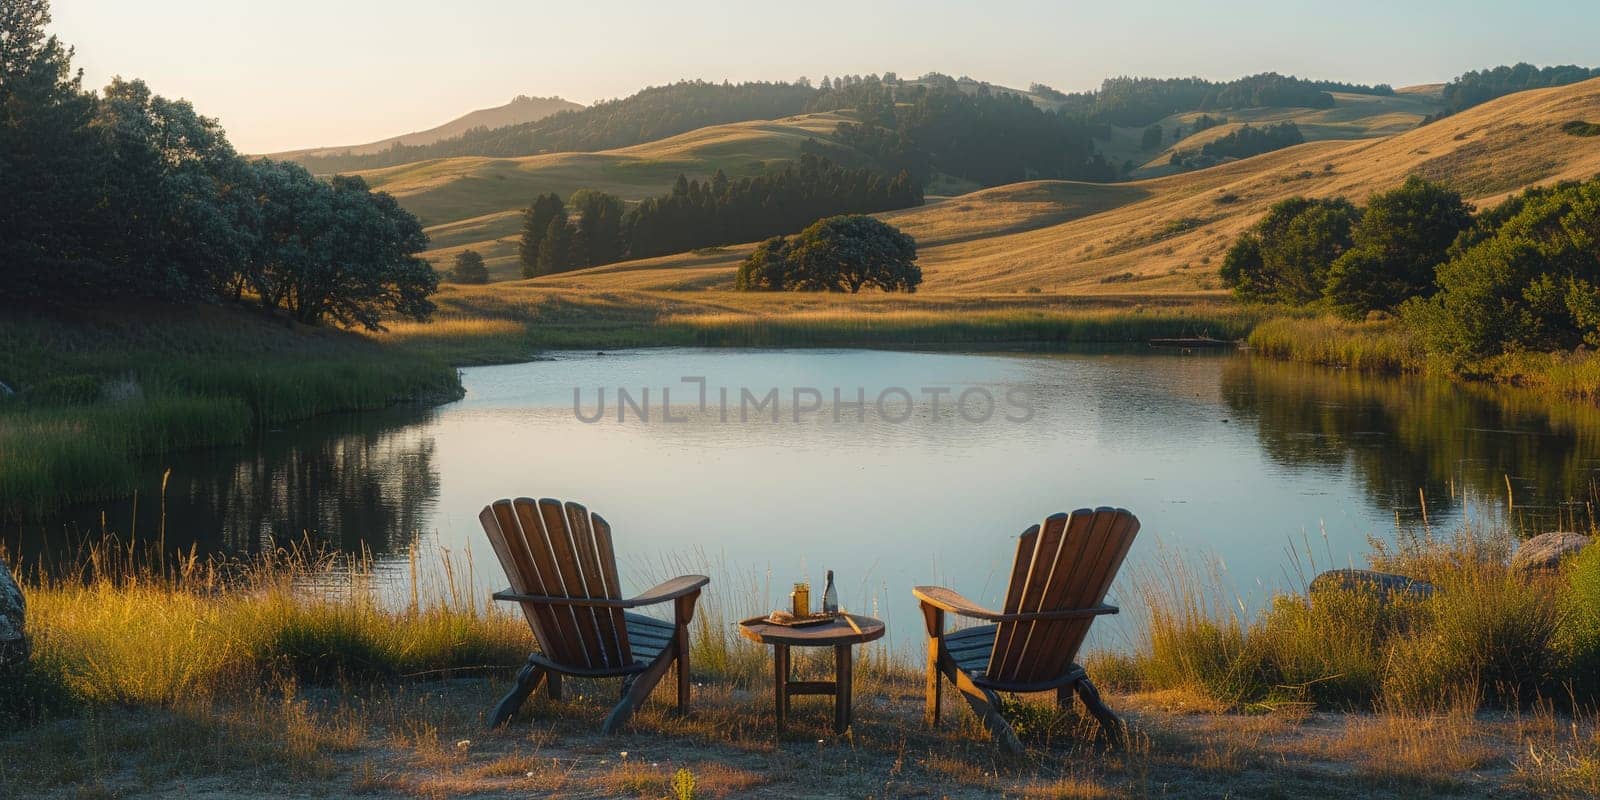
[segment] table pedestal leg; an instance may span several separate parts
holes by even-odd
[[[788,708],[788,685],[790,669],[790,649],[788,645],[774,645],[775,701],[775,717],[777,731],[781,733],[784,729]]]
[[[834,728],[836,733],[842,734],[850,727],[852,711],[852,645],[835,645],[835,721]]]

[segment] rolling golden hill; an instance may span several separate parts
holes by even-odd
[[[554,192],[564,197],[579,189],[595,189],[632,201],[666,192],[680,173],[703,178],[721,169],[732,178],[760,174],[772,166],[798,158],[802,144],[809,138],[831,148],[837,161],[852,164],[861,157],[853,151],[823,140],[843,118],[835,114],[809,114],[795,117],[711,126],[649,143],[597,153],[556,153],[514,158],[460,157],[424,161],[358,173],[374,187],[390,193],[423,222],[434,248],[423,255],[438,264],[446,264],[458,251],[471,248],[483,255],[494,279],[517,276],[516,249],[521,211],[540,193]]]
[[[836,114],[810,114],[785,119],[716,125],[633,147],[592,153],[557,153],[515,158],[459,157],[423,161],[359,173],[375,186],[391,193],[423,221],[434,247],[424,255],[443,269],[461,250],[474,249],[484,256],[493,281],[518,278],[516,247],[521,211],[538,193],[554,192],[565,196],[582,187],[606,191],[630,201],[665,192],[679,173],[702,178],[721,168],[731,176],[751,175],[798,156],[800,144],[812,137],[822,144],[842,117]],[[1166,145],[1159,153],[1140,152],[1141,128],[1112,128],[1111,138],[1095,144],[1110,160],[1146,164],[1135,174],[1150,178],[1174,172],[1167,164],[1172,149],[1194,148],[1245,123],[1297,122],[1310,140],[1359,138],[1392,134],[1410,128],[1438,107],[1438,86],[1402,89],[1394,98],[1336,93],[1337,106],[1330,109],[1254,109],[1227,113],[1229,123]],[[930,195],[965,195],[983,187],[939,174],[927,189]],[[1198,113],[1173,115],[1158,123],[1166,130],[1191,127]],[[862,156],[835,144],[834,159],[855,164]],[[980,197],[969,202],[986,207],[997,199]],[[961,85],[975,91],[978,84],[970,81]],[[1034,96],[1034,101],[1047,106],[1051,103]]]
[[[879,216],[918,238],[925,292],[995,295],[1020,292],[1091,294],[1161,294],[1219,290],[1217,271],[1222,255],[1233,239],[1277,201],[1295,195],[1364,199],[1368,194],[1398,185],[1414,173],[1453,185],[1482,207],[1531,185],[1600,174],[1600,141],[1564,134],[1559,125],[1570,120],[1600,121],[1600,79],[1568,86],[1523,92],[1497,99],[1427,126],[1379,138],[1317,141],[1199,171],[1116,184],[1043,181],[1002,186]],[[518,283],[555,289],[674,291],[728,288],[748,244],[708,254],[687,254],[615,264]]]
[[[269,154],[270,158],[293,161],[305,157],[334,155],[344,153],[361,155],[379,152],[395,145],[422,145],[461,135],[469,130],[480,127],[492,129],[536,121],[561,111],[580,109],[585,106],[556,97],[549,98],[518,96],[505,105],[476,110],[436,127],[392,137],[364,144],[312,148]]]

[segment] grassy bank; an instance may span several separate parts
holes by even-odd
[[[522,360],[544,349],[593,349],[660,346],[819,347],[1060,347],[1086,343],[1141,343],[1155,337],[1205,335],[1241,339],[1263,316],[1262,312],[1205,296],[1114,296],[1092,297],[1014,294],[997,296],[794,293],[593,291],[546,288],[523,283],[473,287],[448,287],[439,295],[440,317],[432,323],[398,323],[378,338],[461,364]]]
[[[1600,356],[1588,351],[1565,353],[1519,353],[1500,355],[1464,364],[1454,364],[1428,358],[1417,338],[1397,320],[1351,322],[1329,317],[1277,317],[1264,320],[1250,331],[1247,342],[1257,353],[1274,359],[1384,373],[1430,373],[1473,381],[1519,386],[1574,399],[1600,399]]]
[[[1508,568],[1515,535],[1503,529],[1481,531],[1468,528],[1438,539],[1411,539],[1395,547],[1379,547],[1370,560],[1373,568],[1433,583],[1433,596],[1383,596],[1355,590],[1320,590],[1312,595],[1278,594],[1260,615],[1247,618],[1229,592],[1180,564],[1167,564],[1132,579],[1132,585],[1150,611],[1141,645],[1130,654],[1107,657],[1106,669],[1127,688],[1183,690],[1224,708],[1276,708],[1288,706],[1414,715],[1454,711],[1470,715],[1485,709],[1509,709],[1541,702],[1592,709],[1600,696],[1600,548],[1589,548],[1557,574],[1532,578]]]
[[[47,316],[8,314],[0,323],[0,379],[18,393],[0,399],[0,518],[41,514],[65,503],[125,496],[136,484],[135,468],[140,459],[178,449],[240,443],[264,427],[330,412],[373,409],[400,402],[455,396],[460,390],[456,372],[444,359],[383,346],[359,335],[332,330],[295,327],[245,311],[212,307],[155,308]]]
[[[25,580],[35,655],[30,672],[1,677],[0,789],[23,786],[42,796],[135,796],[227,790],[237,796],[359,793],[403,797],[526,795],[672,797],[674,779],[694,781],[699,797],[804,795],[827,786],[845,796],[1185,797],[1238,796],[1325,797],[1331,780],[1354,796],[1587,797],[1600,790],[1600,739],[1593,708],[1600,629],[1600,549],[1542,581],[1517,580],[1506,568],[1508,534],[1465,531],[1453,537],[1378,550],[1372,564],[1434,581],[1433,598],[1389,604],[1349,593],[1278,596],[1258,618],[1244,619],[1228,596],[1182,567],[1126,576],[1116,594],[1138,593],[1148,608],[1132,651],[1089,654],[1088,665],[1133,727],[1126,751],[1100,751],[1089,743],[1092,723],[1044,696],[1023,696],[1005,708],[1031,748],[1027,757],[1005,758],[986,743],[976,719],[957,702],[940,730],[920,726],[920,660],[874,643],[858,663],[856,727],[848,737],[832,737],[822,705],[798,702],[786,735],[773,734],[767,652],[733,636],[728,622],[760,599],[757,584],[721,577],[707,590],[693,634],[697,711],[682,718],[654,699],[618,739],[595,734],[615,691],[614,682],[573,681],[565,701],[535,698],[523,719],[502,733],[483,730],[483,718],[532,642],[524,622],[455,583],[452,573],[411,578],[412,603],[380,604],[363,565],[284,552],[248,565],[177,560],[153,565],[103,547],[70,580]],[[822,672],[826,658],[804,658],[800,670]]]

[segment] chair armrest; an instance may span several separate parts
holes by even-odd
[[[983,608],[953,590],[935,586],[920,586],[913,589],[914,594],[924,605],[969,618],[998,622],[1061,620],[1082,618],[1119,613],[1120,609],[1114,606],[1103,604],[1091,608],[1012,613],[1008,614]]]
[[[507,589],[493,594],[495,600],[567,607],[580,607],[625,609],[662,603],[692,594],[709,583],[709,577],[700,575],[687,575],[666,581],[635,597],[626,599],[565,597],[520,594]]]
[[[937,586],[918,586],[913,588],[913,594],[925,605],[944,611],[975,619],[999,619],[1000,613],[983,608],[954,590]]]
[[[708,584],[711,578],[701,575],[687,575],[671,579],[647,590],[634,598],[624,601],[626,607],[632,607],[659,604],[695,593]]]

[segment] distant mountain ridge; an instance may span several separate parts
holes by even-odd
[[[455,137],[477,128],[494,129],[533,122],[563,111],[578,110],[586,106],[557,97],[534,97],[520,95],[503,105],[474,111],[430,129],[408,133],[365,144],[301,149],[270,154],[272,158],[291,160],[339,155],[368,155],[384,151],[396,145],[407,146],[425,145]]]

